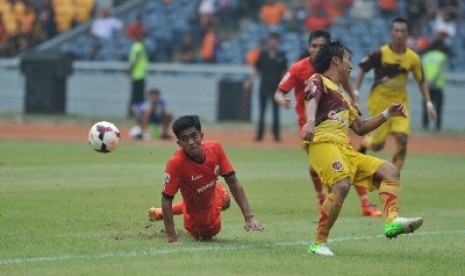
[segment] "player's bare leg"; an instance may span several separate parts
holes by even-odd
[[[404,164],[406,159],[407,147],[408,136],[406,134],[402,133],[393,133],[396,143],[396,150],[393,156],[392,163],[400,170],[401,170]]]

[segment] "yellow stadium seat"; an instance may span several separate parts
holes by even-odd
[[[73,9],[75,9],[75,17],[74,17],[76,21],[77,22],[81,23],[86,21],[89,20],[90,16],[90,13],[86,7],[79,7],[77,6]]]
[[[24,14],[25,10],[25,6],[23,2],[16,2],[13,7],[13,11],[14,15],[17,20]]]

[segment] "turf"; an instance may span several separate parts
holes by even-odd
[[[1,140],[0,145],[0,275],[267,275],[401,275],[462,275],[463,269],[465,234],[465,209],[463,203],[465,156],[421,155],[409,155],[402,177],[401,214],[407,216],[424,216],[425,224],[415,234],[388,240],[382,236],[383,222],[381,218],[361,217],[359,203],[354,191],[350,193],[331,235],[330,247],[337,256],[330,258],[310,255],[305,252],[312,239],[318,218],[313,188],[309,181],[305,154],[299,150],[226,148],[246,192],[256,218],[267,226],[264,232],[246,232],[243,228],[243,219],[236,204],[223,214],[223,229],[213,242],[193,242],[182,227],[182,217],[176,217],[176,225],[183,244],[177,246],[167,244],[162,222],[148,223],[146,211],[150,206],[159,206],[164,166],[176,146],[121,144],[117,150],[109,154],[96,153],[84,143],[14,141]],[[380,204],[376,194],[372,193],[370,197],[374,203]]]

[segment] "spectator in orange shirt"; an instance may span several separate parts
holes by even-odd
[[[308,31],[312,32],[319,29],[327,30],[332,24],[333,23],[331,18],[326,10],[322,8],[318,9],[310,9],[307,17],[305,21],[305,26]]]
[[[378,6],[381,13],[384,17],[389,17],[387,18],[394,16],[396,11],[397,11],[397,0],[378,0]]]
[[[264,23],[269,26],[274,26],[282,22],[284,18],[286,11],[286,7],[281,1],[277,0],[269,0],[261,7],[260,12],[260,20]]]
[[[147,33],[146,29],[142,21],[141,15],[137,15],[135,19],[135,21],[130,24],[129,25],[126,31],[126,37],[130,39],[135,39],[137,38],[137,34],[142,33]]]
[[[218,43],[218,37],[216,27],[213,23],[210,23],[207,28],[206,32],[202,40],[201,49],[201,58],[203,62],[208,63],[214,63],[216,60],[216,51]]]

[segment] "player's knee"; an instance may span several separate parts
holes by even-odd
[[[398,168],[393,164],[389,162],[386,162],[381,165],[376,174],[376,178],[381,180],[388,179],[399,179],[400,177],[400,172]]]
[[[229,200],[225,202],[223,202],[223,203],[221,211],[223,211],[229,209],[230,205],[230,200]]]
[[[340,197],[344,199],[347,195],[350,189],[350,183],[348,178],[346,178],[344,179],[339,181],[333,185],[331,187],[331,191]]]

